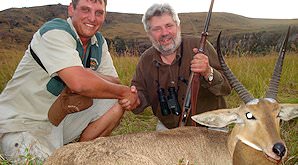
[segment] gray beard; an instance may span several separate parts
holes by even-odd
[[[158,50],[161,54],[163,56],[168,56],[174,53],[176,50],[180,45],[182,40],[181,37],[181,32],[177,32],[177,34],[173,41],[173,43],[170,48],[166,48],[161,45],[156,41],[150,37],[150,39],[154,48]]]

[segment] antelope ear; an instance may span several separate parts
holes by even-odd
[[[238,108],[234,108],[232,109],[222,109],[206,112],[201,114],[195,115],[191,117],[194,121],[202,125],[204,125],[210,127],[214,127],[219,128],[224,127],[230,124],[235,123],[243,123],[243,120],[242,120],[237,112],[239,112]]]
[[[281,104],[281,110],[279,114],[279,117],[283,120],[287,121],[292,119],[298,117],[298,104]]]

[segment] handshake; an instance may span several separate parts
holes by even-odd
[[[128,110],[129,111],[134,109],[137,108],[140,103],[140,100],[138,95],[137,90],[135,86],[131,86],[129,91],[124,94],[124,98],[123,99],[119,99],[118,102],[120,105],[124,110]]]
[[[48,112],[48,117],[50,121],[53,125],[58,126],[67,114],[78,112],[86,109],[92,106],[93,102],[91,98],[73,93],[71,91],[67,86],[61,93],[54,103],[53,103]],[[140,103],[139,96],[138,98],[137,90],[135,86],[131,86],[133,87],[127,87],[127,88],[126,92],[122,95],[122,99],[119,99],[118,101],[123,110],[127,110],[129,111],[135,109]]]

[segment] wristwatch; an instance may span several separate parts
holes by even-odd
[[[210,83],[211,81],[212,83],[212,81],[214,77],[214,75],[213,77],[214,73],[213,75],[214,71],[212,67],[210,67],[211,71],[212,72],[208,75],[206,80]]]

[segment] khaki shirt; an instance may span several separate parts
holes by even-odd
[[[81,58],[80,58],[79,53],[76,49],[77,43],[75,39],[66,31],[53,29],[47,32],[41,36],[39,31],[34,34],[33,38],[17,68],[12,78],[0,95],[0,134],[11,132],[30,131],[39,129],[40,130],[48,130],[49,133],[53,126],[48,119],[48,111],[51,105],[53,104],[57,97],[48,92],[46,85],[53,76],[57,75],[57,72],[68,67],[79,66],[83,67]],[[102,49],[102,55],[101,62],[96,71],[102,74],[118,77],[117,73],[110,55],[106,41],[105,40]],[[30,45],[35,53],[36,53],[49,73],[45,72],[33,58],[30,52]],[[94,35],[91,39],[91,44],[96,44],[97,40]],[[75,29],[73,26],[70,18],[68,18],[68,22],[77,35]]]
[[[138,63],[137,68],[131,83],[136,86],[141,102],[137,109],[132,112],[137,113],[141,113],[146,107],[151,106],[154,114],[167,128],[174,128],[178,126],[179,116],[172,114],[165,116],[162,115],[160,109],[157,91],[159,82],[161,88],[164,88],[166,92],[166,97],[168,94],[167,89],[174,86],[177,91],[179,103],[182,110],[187,87],[187,83],[184,82],[188,80],[191,72],[190,69],[190,63],[194,54],[192,50],[194,48],[198,48],[200,39],[193,37],[183,37],[182,42],[177,52],[176,58],[171,65],[166,64],[161,60],[159,52],[153,47],[149,48],[142,54]],[[204,78],[200,78],[200,85],[197,103],[197,107],[196,114],[221,108],[226,108],[226,104],[223,96],[230,94],[231,88],[226,78],[223,74],[215,50],[211,44],[207,41],[205,52],[209,59],[210,66],[214,68],[214,78],[210,85]],[[187,125],[191,125],[191,119],[188,119]]]

